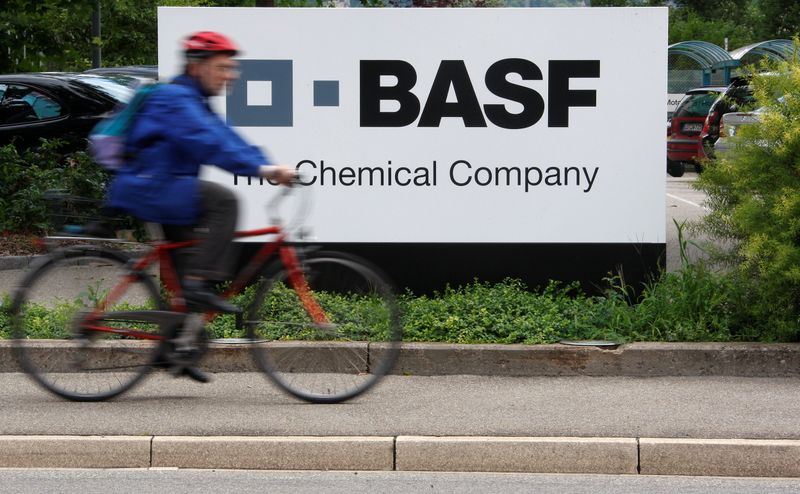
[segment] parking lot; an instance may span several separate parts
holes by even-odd
[[[693,171],[687,171],[681,178],[667,176],[666,193],[667,271],[676,271],[680,266],[680,250],[678,238],[678,230],[675,224],[697,222],[702,219],[707,210],[704,205],[705,194],[692,188],[692,184],[697,178],[697,174]],[[691,242],[695,242],[701,245],[709,240],[699,236],[685,227],[684,232],[684,239],[689,241],[687,248],[687,254],[690,260],[702,258],[705,254],[700,248]]]

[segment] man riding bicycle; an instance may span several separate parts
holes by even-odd
[[[186,61],[184,73],[150,94],[131,125],[126,146],[126,153],[130,158],[110,184],[107,206],[123,210],[145,221],[162,224],[167,238],[173,241],[196,239],[202,240],[187,257],[183,266],[183,296],[190,311],[239,312],[237,308],[214,293],[210,285],[228,277],[222,261],[233,239],[238,212],[237,200],[232,191],[216,183],[200,180],[198,176],[201,164],[215,165],[238,175],[264,177],[280,184],[289,184],[296,175],[295,169],[273,163],[256,147],[248,144],[209,107],[208,97],[220,94],[238,75],[235,57],[239,50],[232,40],[219,33],[206,31],[193,34],[186,39],[183,46]],[[191,368],[184,371],[188,376],[203,382],[209,380],[199,370]]]

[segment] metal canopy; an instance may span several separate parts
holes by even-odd
[[[780,61],[787,61],[797,54],[792,41],[787,39],[776,39],[752,44],[736,49],[730,53],[731,57],[738,60],[746,58],[760,60],[764,58]]]
[[[703,41],[683,41],[669,46],[668,51],[670,54],[683,55],[697,62],[702,70],[735,67],[740,64],[740,60],[732,58],[730,54],[722,48],[714,44]]]

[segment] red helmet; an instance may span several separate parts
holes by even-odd
[[[209,31],[205,31],[192,34],[184,40],[183,47],[188,58],[204,58],[216,54],[228,54],[232,56],[236,55],[239,51],[238,47],[231,39],[220,33]]]

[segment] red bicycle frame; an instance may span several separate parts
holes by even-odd
[[[113,333],[132,338],[143,339],[165,339],[164,335],[149,333],[136,330],[110,327],[92,322],[103,319],[103,312],[117,301],[125,292],[131,283],[155,262],[159,263],[161,280],[170,295],[170,310],[174,312],[187,312],[178,275],[170,252],[198,244],[201,240],[191,240],[178,242],[161,242],[155,243],[154,249],[133,263],[130,274],[124,277],[95,309],[82,328],[92,331]],[[224,292],[223,297],[228,298],[241,292],[268,260],[278,251],[282,263],[288,274],[288,281],[315,323],[324,324],[329,322],[324,312],[314,298],[309,289],[295,248],[285,243],[286,236],[280,226],[274,226],[260,229],[236,232],[235,238],[244,238],[268,235],[278,235],[275,239],[269,242],[265,242],[244,268],[239,272],[229,288]],[[209,321],[216,317],[216,313],[208,312],[205,319]]]

